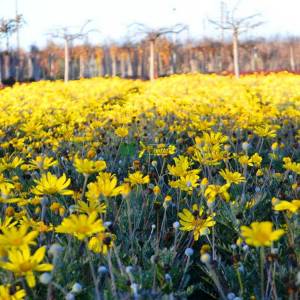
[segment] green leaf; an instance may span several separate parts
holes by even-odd
[[[136,152],[136,143],[132,142],[133,143],[127,143],[123,142],[125,143],[121,143],[120,148],[120,155],[123,157],[130,156],[134,156],[134,155]]]

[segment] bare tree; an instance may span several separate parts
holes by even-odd
[[[171,34],[177,34],[181,32],[186,29],[187,29],[187,26],[182,24],[177,24],[171,27],[163,27],[155,29],[154,28],[150,28],[144,24],[138,23],[136,23],[129,26],[134,26],[136,29],[136,33],[138,34],[145,35],[147,40],[149,44],[149,79],[154,81],[155,77],[155,48],[156,42],[158,38],[164,35]]]
[[[15,33],[17,29],[17,23],[16,19],[6,19],[2,18],[1,20],[0,18],[0,38],[5,38],[6,40],[6,50],[9,51],[9,39],[13,33]]]
[[[235,14],[237,10],[240,0],[237,4],[231,11],[226,11],[226,19],[221,22],[213,20],[209,20],[212,24],[216,26],[218,29],[231,31],[232,35],[233,58],[234,62],[234,72],[236,77],[239,78],[240,74],[239,61],[239,36],[243,33],[262,25],[264,23],[256,20],[261,14],[255,14],[244,17],[236,17]]]
[[[93,29],[89,30],[85,30],[86,26],[92,21],[88,20],[83,25],[77,33],[70,33],[70,28],[66,27],[59,28],[50,34],[51,37],[56,38],[63,39],[64,43],[64,81],[68,83],[69,77],[69,49],[72,42],[77,39],[81,39],[86,37],[89,33],[97,30]]]
[[[4,57],[4,79],[8,79],[6,78],[9,77],[9,71],[10,65],[9,60],[10,62],[9,50],[10,46],[9,45],[9,41],[12,34],[15,33],[18,27],[18,20],[16,19],[6,19],[2,18],[1,20],[0,18],[0,40],[4,38],[6,41],[6,52],[7,52]],[[0,58],[0,82],[2,82],[2,72],[1,67],[2,63],[1,60],[1,56]]]
[[[21,54],[20,43],[20,29],[24,24],[25,22],[22,14],[19,14],[18,9],[18,0],[15,0],[15,7],[16,11],[15,20],[16,44],[16,49],[17,57],[16,74],[16,81],[18,81],[20,76],[20,58]]]

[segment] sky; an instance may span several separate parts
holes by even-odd
[[[26,23],[20,31],[21,47],[26,48],[33,44],[42,47],[49,38],[47,34],[56,28],[70,26],[70,32],[76,32],[87,19],[91,20],[88,29],[97,29],[89,35],[89,39],[92,43],[115,41],[121,41],[127,38],[134,38],[134,32],[128,32],[128,25],[137,22],[156,28],[182,23],[188,25],[189,30],[181,34],[181,38],[189,37],[194,38],[201,38],[205,36],[217,37],[221,35],[208,20],[212,19],[216,20],[220,19],[220,0],[0,0],[0,19],[14,17],[15,13],[15,3],[18,1],[19,13],[23,14]],[[252,37],[269,37],[278,34],[283,36],[290,35],[300,35],[300,0],[241,0],[236,15],[242,17],[257,13],[261,14],[260,20],[266,22],[261,26],[246,34]],[[237,0],[223,0],[229,9],[235,6]],[[12,37],[11,46],[15,44],[16,37]]]

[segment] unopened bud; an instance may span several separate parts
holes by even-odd
[[[75,283],[72,287],[72,288],[71,292],[77,294],[78,294],[82,291],[82,287],[79,283]]]
[[[42,284],[47,285],[51,282],[52,278],[52,275],[51,274],[46,272],[46,273],[41,274],[39,278],[39,280]]]
[[[210,258],[211,258],[209,254],[207,253],[203,254],[202,254],[200,258],[201,262],[207,264],[210,262]]]

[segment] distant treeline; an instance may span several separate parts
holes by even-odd
[[[149,72],[149,45],[147,40],[135,44],[131,43],[96,46],[88,44],[70,47],[69,74],[70,79],[88,78],[98,76],[118,76],[126,78],[136,78],[147,79]],[[176,73],[190,73],[194,72],[213,73],[233,72],[232,43],[222,43],[208,39],[200,41],[188,41],[184,43],[172,43],[168,38],[159,38],[155,45],[155,77],[166,76]],[[31,81],[64,79],[64,48],[60,45],[50,41],[47,46],[42,49],[32,46],[30,51],[0,51],[0,80],[5,84],[10,84],[17,80],[22,82]],[[239,46],[239,61],[241,73],[258,72],[262,71],[267,72],[286,70],[296,72],[300,72],[300,39],[295,38],[283,40],[266,40],[262,39],[242,41]]]

